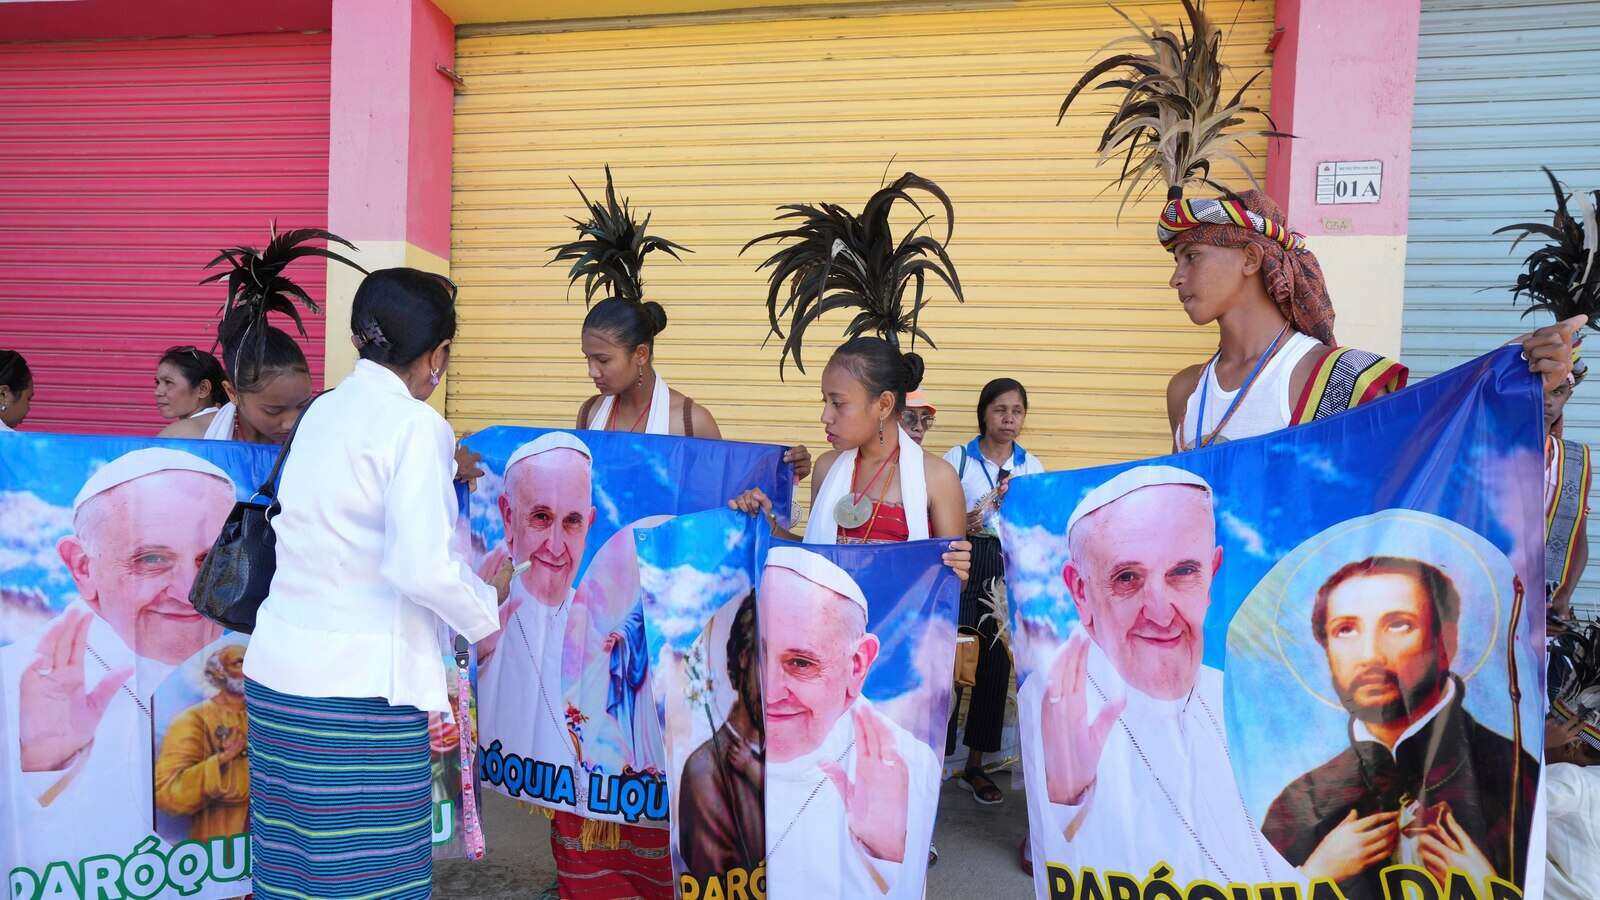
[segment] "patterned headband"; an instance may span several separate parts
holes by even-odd
[[[1224,198],[1191,200],[1179,198],[1171,201],[1164,207],[1157,224],[1158,237],[1163,247],[1170,248],[1183,232],[1204,225],[1229,225],[1243,228],[1256,232],[1279,244],[1289,251],[1299,251],[1307,248],[1304,236],[1250,210],[1241,202]]]

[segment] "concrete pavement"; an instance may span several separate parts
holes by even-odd
[[[953,782],[946,782],[941,797],[935,840],[941,854],[940,862],[929,873],[927,900],[953,900],[977,897],[991,900],[1031,897],[1031,883],[1018,865],[1018,849],[1027,829],[1023,792],[1010,790],[1010,775],[995,776],[1007,799],[1003,805],[983,808]],[[549,851],[548,822],[538,811],[485,791],[483,815],[489,855],[479,863],[452,861],[436,864],[434,896],[440,900],[532,900],[554,883],[554,870]]]

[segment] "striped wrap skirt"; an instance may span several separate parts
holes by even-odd
[[[306,900],[405,900],[432,896],[430,745],[427,714],[415,708],[390,706],[384,699],[314,698],[279,693],[252,680],[246,682],[250,768],[250,815],[253,885],[256,898]]]

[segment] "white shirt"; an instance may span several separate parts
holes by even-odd
[[[1040,716],[1050,665],[1041,666],[1026,682],[1018,698],[1024,745],[1024,772],[1030,808],[1030,830],[1037,895],[1049,896],[1046,863],[1093,868],[1098,872],[1126,872],[1142,878],[1158,861],[1168,864],[1179,887],[1203,878],[1219,884],[1305,882],[1262,835],[1246,809],[1228,756],[1222,698],[1222,672],[1202,665],[1193,691],[1184,700],[1156,700],[1124,684],[1103,652],[1091,642],[1088,667],[1087,714],[1090,718],[1109,699],[1126,696],[1128,705],[1109,733],[1088,799],[1078,806],[1050,803],[1047,795]],[[1067,831],[1076,820],[1077,830],[1069,841]]]
[[[473,642],[498,630],[497,593],[450,551],[458,511],[452,482],[454,438],[448,423],[427,404],[412,397],[397,375],[364,359],[342,383],[307,409],[284,466],[279,494],[284,512],[275,519],[277,566],[269,596],[262,605],[245,664],[247,675],[273,690],[310,697],[383,697],[394,705],[441,712],[449,709],[437,624],[441,621]]]
[[[973,510],[981,498],[998,486],[1001,470],[1008,471],[1011,477],[1043,473],[1045,469],[1040,460],[1029,451],[1024,451],[1024,460],[1020,466],[1016,466],[1013,459],[1008,459],[1003,466],[997,465],[980,454],[975,456],[968,452],[964,471],[962,465],[962,456],[965,446],[959,445],[951,448],[943,457],[958,471],[965,496],[967,511]]]
[[[480,745],[486,747],[499,740],[502,753],[571,768],[579,801],[577,813],[587,810],[588,777],[577,761],[566,723],[566,693],[562,678],[565,639],[574,593],[570,590],[567,601],[553,608],[539,602],[516,580],[508,603],[520,601],[520,606],[511,616],[492,656],[479,667],[479,693]]]
[[[15,431],[2,420],[0,420],[0,433],[11,433]]]
[[[0,772],[0,817],[16,823],[15,841],[0,849],[0,860],[8,872],[15,866],[26,866],[42,877],[49,862],[109,854],[125,856],[153,830],[151,698],[175,667],[153,660],[136,657],[105,620],[93,615],[88,632],[88,651],[83,656],[84,685],[91,690],[111,671],[131,666],[136,669],[123,688],[113,694],[89,745],[57,771],[23,773],[18,749],[21,673],[34,660],[38,639],[24,640],[0,650],[5,736],[9,745],[4,772]]]
[[[1544,773],[1544,808],[1548,816],[1546,881],[1544,897],[1548,900],[1592,900],[1600,896],[1600,767],[1557,763],[1546,766]]]
[[[1279,351],[1262,367],[1254,382],[1215,442],[1244,439],[1281,430],[1289,426],[1293,410],[1291,404],[1298,399],[1289,397],[1293,373],[1297,365],[1305,355],[1321,345],[1315,338],[1292,330]],[[1214,366],[1208,363],[1198,384],[1186,401],[1185,414],[1177,432],[1178,446],[1192,450],[1200,408],[1201,393],[1205,394],[1204,420],[1198,424],[1206,438],[1218,427],[1243,385],[1232,391],[1224,391],[1216,380]]]
[[[927,854],[940,787],[941,763],[931,748],[895,722],[885,717],[897,751],[908,768],[908,812],[904,861],[898,863],[868,858],[866,849],[851,835],[841,793],[820,767],[820,763],[841,761],[845,772],[854,778],[856,762],[853,707],[845,710],[820,746],[809,754],[781,763],[767,759],[765,781],[767,860],[767,896],[773,900],[832,900],[836,898],[891,898],[913,900],[923,897]],[[866,868],[869,864],[890,888],[883,894]]]

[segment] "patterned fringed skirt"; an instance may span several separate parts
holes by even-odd
[[[431,776],[427,714],[412,707],[394,707],[381,699],[310,698],[276,692],[254,681],[246,681],[246,697],[249,723],[251,853],[255,896],[261,900],[342,898],[346,900],[429,898],[432,886],[431,831]]]
[[[557,811],[552,816],[551,843],[562,900],[671,900],[675,894],[669,847],[669,831],[663,829],[589,820],[575,814]]]

